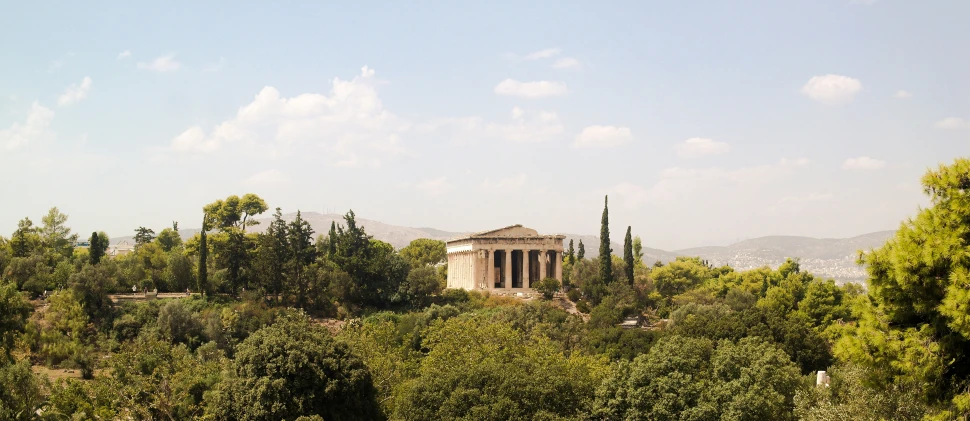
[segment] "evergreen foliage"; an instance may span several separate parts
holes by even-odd
[[[205,295],[209,295],[208,266],[208,256],[207,229],[205,222],[203,224],[200,234],[199,254],[198,271],[198,285],[197,287],[199,292]]]
[[[631,228],[629,225],[625,236],[623,248],[624,248],[624,255],[623,259],[625,264],[624,270],[627,280],[630,285],[634,285],[634,273],[635,261],[633,247],[633,240],[631,234]]]
[[[640,237],[636,236],[633,240],[632,248],[635,266],[643,266],[643,257],[644,255],[642,247],[642,242]]]
[[[318,415],[327,420],[382,419],[370,373],[366,367],[345,344],[336,342],[323,328],[313,325],[303,316],[289,316],[274,324],[257,331],[239,345],[228,376],[219,386],[213,405],[216,419],[278,420],[295,418],[306,415]]]
[[[135,230],[136,234],[135,233],[134,240],[137,246],[139,246],[150,243],[154,240],[155,236],[154,230],[147,228],[142,226]]]
[[[612,252],[610,241],[609,221],[608,212],[608,195],[604,200],[604,208],[601,221],[600,246],[599,250],[600,266],[600,276],[604,285],[611,285],[614,279],[611,260]]]
[[[569,247],[563,265],[569,303],[555,297],[559,281],[546,277],[532,286],[547,299],[533,300],[444,288],[444,243],[430,240],[416,241],[399,251],[369,236],[350,211],[314,244],[314,233],[299,211],[288,224],[278,208],[265,233],[246,232],[266,205],[257,196],[231,197],[206,206],[202,233],[182,243],[174,225],[130,253],[110,256],[98,252],[109,236],[92,232],[90,251],[75,250],[66,216],[53,207],[39,230],[25,217],[9,239],[0,239],[0,419],[660,419],[949,420],[970,417],[969,316],[970,163],[962,159],[929,172],[922,181],[932,205],[904,223],[891,241],[859,256],[869,272],[868,288],[814,277],[793,257],[778,266],[739,271],[691,256],[645,267],[640,242],[627,227],[622,258],[605,252],[588,260],[581,240],[574,261]],[[108,294],[135,290],[182,291],[195,279],[203,296],[112,302]],[[815,387],[812,381],[818,369],[831,373],[831,387]],[[54,369],[79,378],[48,383],[45,371]],[[604,274],[621,273],[637,282],[608,282]],[[608,244],[608,208],[604,203],[602,239]],[[303,307],[312,318],[288,307]]]
[[[109,246],[110,241],[107,235],[103,233],[92,232],[89,242],[89,260],[91,264],[95,265],[101,262],[101,261],[105,256]]]
[[[893,237],[881,248],[860,253],[859,262],[867,267],[870,299],[860,303],[856,310],[861,316],[860,323],[841,339],[836,349],[837,356],[870,369],[871,380],[887,388],[898,385],[920,389],[928,401],[934,403],[952,400],[952,415],[970,416],[970,396],[964,387],[970,380],[970,263],[966,256],[970,255],[970,159],[961,159],[928,172],[922,179],[923,191],[929,196],[932,206],[920,210],[916,217],[904,222]]]

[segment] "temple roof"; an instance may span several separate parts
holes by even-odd
[[[472,239],[495,238],[511,238],[534,237],[560,237],[565,238],[565,236],[559,235],[540,235],[536,230],[525,227],[519,223],[501,228],[485,231],[478,232],[446,241],[449,242]]]

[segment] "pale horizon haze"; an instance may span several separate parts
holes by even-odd
[[[130,236],[139,225],[159,231],[177,220],[181,228],[199,228],[204,205],[232,194],[258,193],[272,209],[343,213],[352,208],[359,217],[397,225],[473,232],[520,223],[546,233],[598,235],[604,195],[609,194],[612,239],[620,242],[628,224],[647,246],[669,250],[728,243],[771,234],[839,238],[893,229],[928,203],[918,182],[927,169],[970,155],[970,1],[845,0],[734,2],[567,1],[491,2],[164,2],[3,2],[0,30],[0,174],[3,178],[0,235],[8,238],[24,216],[37,223],[52,205],[70,216],[68,225],[83,238],[98,230],[115,237]]]

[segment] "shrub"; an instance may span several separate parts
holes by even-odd
[[[558,280],[554,278],[548,277],[538,282],[534,287],[537,292],[541,293],[544,298],[548,300],[553,298],[554,294],[560,289],[560,284]]]
[[[586,314],[588,314],[591,310],[591,309],[587,301],[583,300],[581,300],[576,303],[576,309],[580,312]]]
[[[370,373],[364,364],[345,344],[336,342],[324,328],[311,324],[309,320],[297,315],[291,315],[254,333],[240,344],[228,376],[220,385],[212,403],[215,419],[237,419],[264,420],[295,419],[300,416],[317,414],[328,420],[382,419]]]
[[[168,339],[174,343],[185,343],[191,345],[198,345],[199,338],[202,334],[203,328],[202,324],[197,315],[188,308],[182,300],[175,300],[166,304],[160,309],[157,324],[162,334]]]
[[[580,290],[573,288],[575,289],[569,289],[566,294],[568,299],[573,302],[578,302],[581,298],[581,294]]]
[[[467,302],[471,299],[467,290],[461,289],[447,289],[442,293],[442,297],[446,303],[462,303]]]

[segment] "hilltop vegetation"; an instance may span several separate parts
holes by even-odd
[[[905,222],[885,246],[859,254],[869,273],[868,289],[812,276],[793,258],[778,267],[739,271],[686,256],[662,265],[644,261],[640,242],[626,231],[623,250],[609,250],[608,208],[602,213],[603,258],[586,259],[584,246],[566,251],[563,283],[542,285],[549,296],[528,300],[443,288],[446,273],[444,244],[435,240],[418,240],[399,250],[366,234],[351,210],[325,233],[316,233],[299,215],[285,222],[279,208],[263,231],[253,233],[254,218],[269,209],[259,196],[228,197],[203,207],[203,232],[183,242],[174,226],[158,232],[139,227],[135,251],[123,256],[106,255],[105,233],[91,233],[90,248],[78,248],[66,216],[54,207],[37,227],[26,217],[10,237],[0,239],[0,419],[417,420],[562,420],[569,419],[624,420],[877,420],[962,419],[970,415],[970,327],[970,159],[928,172],[922,182],[933,204]],[[132,291],[192,292],[183,298],[113,302],[108,295]],[[830,387],[815,387],[817,370],[829,371]],[[78,376],[48,376],[68,368]],[[618,326],[627,319],[637,321],[632,328]]]

